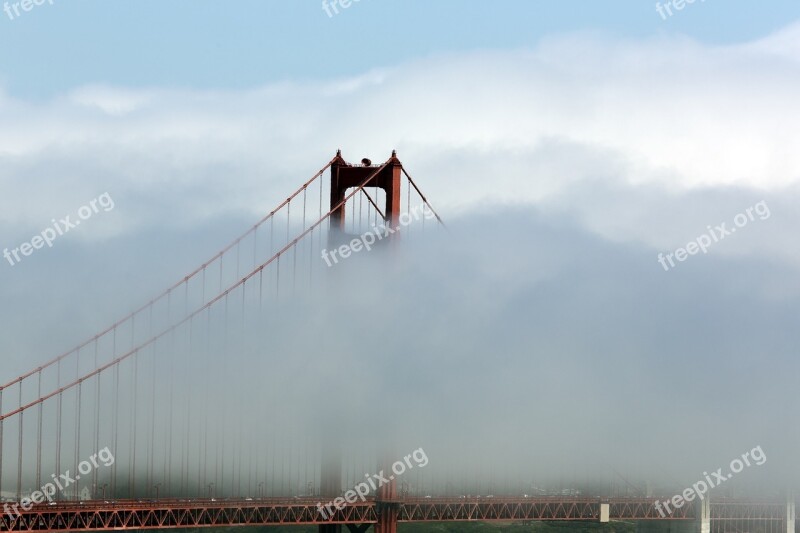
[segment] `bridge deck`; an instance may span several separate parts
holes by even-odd
[[[36,505],[17,514],[7,507],[0,521],[0,531],[85,531],[119,529],[152,529],[190,527],[213,527],[269,525],[355,524],[376,523],[381,509],[391,506],[397,507],[400,522],[490,521],[599,521],[601,503],[609,504],[610,520],[696,520],[696,502],[690,502],[672,515],[662,516],[655,510],[654,499],[636,498],[570,498],[558,497],[512,498],[500,497],[490,498],[438,497],[434,498],[405,498],[379,502],[372,499],[347,505],[325,520],[318,510],[319,498],[271,498],[236,500],[221,499],[101,500]],[[712,502],[712,520],[762,520],[772,522],[785,520],[786,503],[730,501]]]

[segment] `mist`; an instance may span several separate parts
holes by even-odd
[[[347,160],[387,158],[393,147],[448,226],[402,235],[398,246],[375,248],[328,268],[312,245],[303,249],[310,276],[257,277],[124,363],[121,383],[109,372],[85,383],[80,410],[73,390],[64,395],[64,413],[84,420],[85,436],[73,427],[57,437],[69,462],[116,442],[116,478],[135,477],[143,491],[164,482],[163,493],[208,495],[216,478],[216,494],[247,496],[318,491],[323,450],[340,449],[346,487],[421,448],[429,461],[403,474],[410,491],[482,494],[572,490],[594,493],[679,490],[759,446],[767,459],[734,475],[720,492],[771,496],[797,480],[800,427],[791,418],[796,411],[799,280],[796,127],[797,53],[797,25],[752,43],[716,48],[679,37],[633,43],[595,35],[553,36],[534,49],[489,51],[432,57],[343,79],[277,84],[247,91],[221,93],[86,86],[42,104],[0,97],[1,246],[13,248],[104,191],[112,195],[116,206],[15,265],[0,267],[2,379],[5,383],[107,327],[204,262],[284,199],[341,147]],[[145,321],[100,346],[100,362],[107,362],[163,330],[252,271],[270,254],[245,241],[242,260],[173,297]],[[737,232],[667,269],[658,260],[763,201],[770,216],[750,218]],[[74,365],[42,378],[48,391],[95,368],[90,350]],[[55,450],[54,409],[43,411],[45,451]],[[733,83],[756,65],[760,74],[747,85]],[[36,441],[34,417],[28,417],[24,442]],[[43,464],[45,477],[64,469],[64,462]],[[7,437],[2,452],[14,458],[18,442]],[[38,389],[24,388],[22,403],[35,399]],[[4,413],[19,402],[3,396]]]

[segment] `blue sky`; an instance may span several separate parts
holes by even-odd
[[[609,33],[621,38],[639,39],[666,33],[682,33],[709,44],[743,42],[772,32],[800,18],[800,3],[790,0],[749,1],[745,0],[698,0],[665,21],[656,13],[655,2],[647,0],[618,2],[506,0],[487,2],[463,0],[362,0],[329,19],[318,0],[171,1],[151,0],[124,1],[54,0],[11,20],[3,12],[0,23],[0,85],[9,95],[24,99],[47,97],[82,85],[98,83],[124,87],[245,88],[287,79],[308,80],[352,75],[430,55],[477,50],[533,47],[546,35],[588,31]]]

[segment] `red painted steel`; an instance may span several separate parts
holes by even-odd
[[[341,156],[341,152],[339,152],[330,165],[331,173],[330,201],[332,226],[343,232],[345,221],[345,211],[343,203],[347,190],[354,187],[377,187],[386,191],[385,210],[376,207],[390,227],[397,227],[401,210],[401,180],[402,164],[396,156],[396,151],[382,166],[379,172],[375,173],[377,167],[365,165],[358,166],[347,163]]]
[[[502,521],[599,521],[601,503],[609,503],[611,520],[691,521],[696,519],[696,502],[689,502],[674,514],[663,517],[656,511],[653,498],[572,498],[550,497],[528,498],[472,498],[448,497],[444,498],[396,498],[389,502],[370,499],[349,504],[324,521],[317,509],[317,498],[277,498],[246,500],[169,500],[149,501],[131,500],[64,502],[54,505],[37,505],[12,520],[7,513],[0,518],[0,531],[96,531],[116,529],[166,529],[186,527],[221,527],[236,526],[348,524],[355,525],[380,524],[380,510],[388,506],[397,509],[398,522]],[[713,531],[734,531],[726,526],[726,521],[768,521],[775,526],[767,530],[785,531],[785,503],[765,502],[719,501],[711,504]]]

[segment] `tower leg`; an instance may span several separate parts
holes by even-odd
[[[698,510],[697,533],[711,533],[711,506],[709,498],[707,496],[704,500],[700,501],[697,507]]]
[[[326,447],[323,452],[321,474],[320,495],[322,500],[322,505],[324,505],[340,495],[342,489],[341,472],[342,468],[341,451],[338,441],[332,439],[328,439]],[[341,524],[320,524],[318,528],[319,533],[341,533],[342,529]]]
[[[391,479],[388,484],[382,485],[378,490],[376,505],[376,510],[378,514],[378,520],[375,526],[375,533],[397,533],[398,517],[398,509],[396,487],[396,479]],[[391,465],[391,460],[384,464]],[[386,470],[391,471],[388,467]]]
[[[375,525],[375,533],[397,533],[398,515],[397,504],[382,503],[378,503],[378,521]]]

